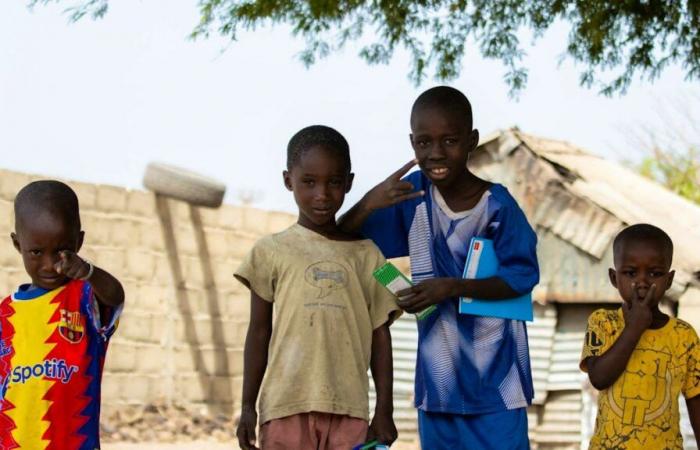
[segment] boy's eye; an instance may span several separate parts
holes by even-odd
[[[35,250],[30,250],[28,253],[32,256],[40,256],[42,252],[40,251],[42,250],[37,250],[33,249]]]
[[[453,138],[446,138],[444,141],[445,144],[448,145],[455,145],[457,143],[457,139]]]
[[[627,270],[622,272],[623,274],[624,275],[630,277],[634,277],[636,273],[635,271]]]
[[[312,185],[314,184],[314,180],[312,179],[303,179],[302,182],[303,184],[308,185]]]
[[[332,186],[340,186],[342,183],[343,182],[339,179],[331,179],[329,183]]]
[[[429,141],[424,139],[419,139],[415,141],[416,146],[420,148],[424,148],[428,146],[429,145]]]

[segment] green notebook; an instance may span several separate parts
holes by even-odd
[[[407,278],[391,263],[388,262],[373,272],[373,276],[381,284],[389,290],[392,294],[396,295],[397,292],[410,287],[414,284]],[[436,309],[436,305],[432,305],[414,315],[420,320],[428,316]]]

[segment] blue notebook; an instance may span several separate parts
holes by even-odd
[[[518,298],[498,300],[478,299],[461,297],[459,301],[459,312],[465,314],[531,321],[533,321],[532,294],[528,293]],[[480,279],[492,277],[497,273],[499,263],[494,250],[492,240],[474,237],[471,241],[463,275],[464,279]]]

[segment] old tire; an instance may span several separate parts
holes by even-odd
[[[143,185],[155,193],[184,201],[193,205],[211,207],[219,207],[222,203],[226,188],[224,184],[213,179],[185,169],[162,163],[149,163],[144,174]]]

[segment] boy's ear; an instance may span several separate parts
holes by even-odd
[[[13,245],[17,251],[21,253],[21,249],[20,246],[16,233],[12,232],[10,235]]]
[[[354,173],[349,173],[348,175],[345,192],[346,194],[351,190],[354,178]]]
[[[609,268],[609,273],[608,271],[610,281],[612,285],[614,288],[618,289],[617,282],[617,276],[616,272],[613,268]]]
[[[290,175],[289,171],[285,170],[283,172],[283,181],[286,188],[290,191],[292,191],[291,175]]]
[[[668,275],[667,280],[667,284],[665,288],[665,290],[669,289],[671,287],[675,274],[675,270],[671,270]]]
[[[414,136],[411,132],[409,135],[409,142],[411,146],[411,148],[415,150],[414,143]]]
[[[473,129],[470,133],[469,138],[469,151],[471,152],[475,150],[478,145],[479,141],[479,132],[477,129]]]
[[[76,249],[76,252],[74,253],[78,253],[81,249],[84,241],[85,232],[81,230],[79,233]]]

